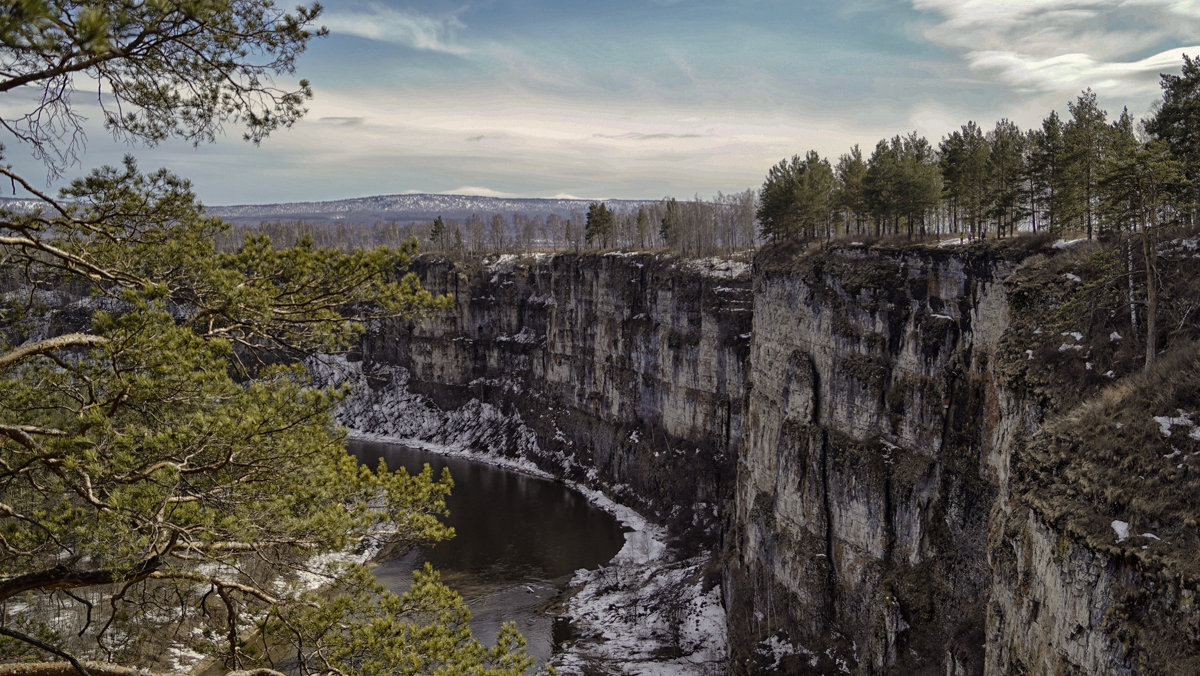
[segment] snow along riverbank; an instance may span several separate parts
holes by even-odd
[[[627,506],[621,505],[597,489],[572,481],[563,481],[598,507],[613,514],[627,529],[623,549],[599,570],[578,570],[571,582],[571,595],[561,616],[571,623],[570,637],[563,641],[551,662],[561,674],[603,673],[696,676],[723,673],[727,648],[724,613],[719,585],[705,585],[704,567],[712,555],[685,558],[670,545],[666,530]],[[537,467],[528,457],[542,455],[533,434],[518,420],[505,418],[493,407],[475,400],[454,411],[444,411],[406,388],[408,373],[400,367],[390,367],[391,385],[373,391],[356,362],[327,357],[307,364],[316,382],[324,386],[351,383],[354,392],[341,404],[338,416],[356,438],[403,444],[441,454],[459,456],[540,477],[563,480]],[[520,457],[503,456],[496,451],[502,434],[518,434]],[[553,458],[567,476],[577,466],[573,457],[558,452]]]

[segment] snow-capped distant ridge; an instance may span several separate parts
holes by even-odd
[[[27,213],[37,211],[46,206],[45,202],[39,199],[35,198],[0,197],[0,208],[19,213]]]
[[[585,213],[589,204],[597,200],[554,198],[526,198],[420,193],[370,196],[343,200],[219,206],[207,207],[208,214],[231,221],[255,223],[266,220],[347,221],[365,223],[394,220],[402,223],[431,220],[439,216],[445,219],[465,220],[475,214],[484,217],[501,213],[508,219],[513,214],[543,218],[552,214],[567,218]],[[657,202],[655,200],[602,200],[611,208],[632,208]]]
[[[501,197],[452,194],[407,193],[353,198],[343,200],[214,206],[206,207],[207,214],[230,222],[253,225],[266,221],[344,222],[367,225],[382,221],[395,221],[402,224],[430,221],[437,217],[464,222],[475,214],[486,219],[495,214],[502,214],[508,222],[515,213],[524,217],[543,219],[550,215],[581,219],[592,202],[601,201],[613,210],[636,209],[643,205],[655,204],[659,200],[629,200],[623,199],[593,200],[570,197],[540,198]],[[46,204],[38,199],[0,197],[0,208],[25,214],[43,208]]]

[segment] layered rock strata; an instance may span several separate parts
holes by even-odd
[[[732,491],[734,455],[743,430],[744,366],[750,343],[750,265],[713,260],[705,264],[659,255],[505,256],[485,264],[426,259],[417,266],[423,282],[431,292],[455,294],[454,310],[420,322],[392,323],[368,334],[363,344],[364,371],[382,373],[391,364],[408,370],[406,387],[448,410],[483,403],[496,415],[499,430],[479,442],[490,452],[525,456],[543,468],[570,479],[607,488],[613,494],[711,542],[715,534],[718,506]]]
[[[726,590],[731,645],[749,648],[733,655],[732,671],[753,674],[764,668],[765,641],[778,647],[767,657],[781,669],[800,671],[912,672],[952,665],[972,673],[983,664],[983,613],[988,573],[986,552],[988,520],[1008,443],[1032,420],[997,383],[989,364],[1009,318],[1003,282],[1016,263],[988,252],[898,251],[849,247],[800,256],[778,252],[761,258],[756,272],[746,431],[739,454],[737,487],[727,544]],[[778,645],[792,653],[780,659]]]
[[[1176,377],[1169,399],[1145,395],[1119,410],[1138,409],[1121,430],[1142,430],[1117,446],[1135,449],[1141,461],[1078,429],[1100,429],[1119,412],[1079,411],[1092,400],[1125,401],[1114,389],[1135,369],[1113,314],[1077,331],[1061,323],[1105,286],[1097,249],[1074,251],[1033,243],[949,248],[846,245],[804,251],[769,247],[749,266],[711,261],[701,264],[649,253],[503,257],[480,262],[422,261],[417,268],[429,290],[456,294],[455,310],[433,319],[375,327],[363,343],[362,367],[380,393],[402,391],[446,410],[401,434],[444,442],[444,427],[473,427],[459,442],[534,462],[547,471],[591,485],[651,513],[699,552],[717,545],[722,555],[707,568],[708,585],[720,580],[727,614],[731,673],[1160,673],[1200,667],[1200,616],[1194,603],[1197,576],[1185,553],[1199,543],[1189,457],[1200,450],[1145,430],[1161,417],[1192,426],[1176,433],[1200,445],[1192,380]],[[1166,498],[1130,499],[1112,467],[1124,467]],[[394,425],[385,409],[359,415],[366,427]],[[1173,460],[1168,477],[1152,465],[1159,455]],[[1115,543],[1112,529],[1122,522],[1135,532]],[[1150,392],[1167,376],[1145,379]]]

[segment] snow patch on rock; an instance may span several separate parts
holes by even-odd
[[[687,270],[698,273],[706,277],[721,279],[732,279],[748,277],[751,271],[751,263],[714,257],[699,259],[685,259],[680,262],[680,266]]]
[[[1121,542],[1128,538],[1129,534],[1129,523],[1124,521],[1115,520],[1110,523],[1117,536],[1117,543]]]
[[[609,564],[594,571],[579,570],[571,583],[581,587],[568,604],[566,615],[573,627],[574,636],[551,661],[560,674],[580,675],[594,673],[679,675],[698,676],[724,673],[727,647],[720,585],[706,585],[702,571],[709,555],[682,560],[661,540],[664,534],[659,527],[647,524],[647,530],[631,532],[623,549]]]
[[[1061,239],[1057,240],[1052,246],[1056,249],[1064,249],[1082,242],[1087,241],[1086,237],[1070,240]]]
[[[1192,419],[1192,414],[1179,409],[1176,416],[1157,416],[1153,417],[1153,421],[1159,425],[1161,434],[1165,437],[1170,437],[1172,434],[1172,427],[1179,426],[1189,428],[1189,435],[1195,438],[1193,433],[1198,429]]]
[[[340,404],[338,419],[354,437],[400,443],[446,455],[457,455],[537,476],[559,479],[600,508],[612,514],[628,529],[624,546],[608,564],[594,571],[578,570],[570,584],[577,589],[564,614],[576,631],[551,660],[561,674],[607,673],[700,676],[724,673],[728,642],[720,586],[706,582],[703,570],[712,553],[685,559],[668,544],[667,530],[596,489],[564,478],[581,474],[594,481],[596,469],[583,467],[569,452],[541,450],[532,431],[516,418],[505,416],[496,408],[474,399],[457,410],[442,411],[423,396],[408,391],[408,371],[396,366],[382,367],[371,376],[378,386],[372,390],[358,362],[350,362],[343,357],[323,357],[307,363],[314,382],[327,386],[349,383],[353,392]],[[561,469],[550,474],[533,463],[532,458],[549,459]],[[619,495],[623,487],[614,485],[608,492]],[[629,438],[637,444],[637,430]]]

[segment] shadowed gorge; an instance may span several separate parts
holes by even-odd
[[[1096,319],[1071,314],[1090,262],[1108,250],[1100,244],[1056,248],[1037,238],[965,247],[844,245],[815,249],[768,247],[750,264],[724,261],[689,261],[653,254],[513,256],[455,263],[426,258],[415,265],[428,289],[456,294],[456,308],[442,317],[379,326],[365,338],[358,366],[375,390],[343,407],[342,418],[354,427],[532,462],[544,470],[603,490],[669,524],[674,546],[706,555],[725,602],[730,672],[1005,673],[1015,669],[1168,670],[1195,657],[1199,644],[1180,627],[1137,620],[1158,607],[1194,623],[1189,565],[1169,552],[1187,550],[1187,531],[1167,531],[1165,523],[1191,517],[1157,508],[1158,539],[1112,545],[1108,504],[1051,499],[1060,469],[1048,472],[1045,435],[1076,427],[1074,408],[1099,396],[1114,402],[1110,384],[1137,369],[1138,352],[1110,338],[1123,316]],[[1183,391],[1170,404],[1141,404],[1145,420],[1190,404]],[[1177,663],[1121,646],[1167,643]],[[1038,628],[1041,621],[1074,622],[1059,635]],[[1167,352],[1188,355],[1188,337],[1179,335]],[[1172,270],[1181,276],[1192,267],[1190,257],[1176,257]],[[1186,484],[1159,487],[1185,502]],[[1114,481],[1081,469],[1102,491]],[[1094,457],[1086,441],[1076,441],[1076,458]],[[1116,579],[1141,579],[1138,597]],[[1155,430],[1141,437],[1143,446],[1166,439]],[[1100,524],[1086,537],[1075,522]],[[1080,338],[1062,328],[1077,320]],[[1065,522],[1062,509],[1081,515]]]

